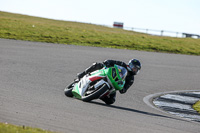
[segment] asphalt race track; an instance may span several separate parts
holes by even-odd
[[[151,94],[163,92],[186,90],[200,90],[200,56],[194,56],[162,53],[144,52],[140,51],[122,50],[106,48],[88,47],[68,45],[21,41],[0,39],[0,122],[35,127],[65,133],[124,133],[200,133],[200,123],[189,121],[179,117],[154,109],[144,103],[143,98]],[[141,72],[136,76],[134,85],[129,89],[127,93],[122,95],[118,92],[116,102],[111,106],[105,105],[102,101],[98,100],[88,103],[78,100],[66,97],[63,92],[65,86],[71,82],[75,77],[77,73],[82,71],[94,62],[101,62],[107,59],[112,59],[121,60],[127,62],[132,58],[136,58],[141,60],[143,66]]]

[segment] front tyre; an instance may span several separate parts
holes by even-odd
[[[64,92],[67,97],[73,97],[72,90],[74,88],[66,88],[65,87]]]
[[[72,90],[75,84],[76,83],[78,82],[76,81],[67,86],[64,90],[65,95],[68,97],[73,97]]]
[[[108,90],[109,90],[109,88],[105,83],[103,86],[96,90],[95,90],[91,93],[82,97],[82,99],[84,102],[88,102],[94,99],[97,99],[98,98]]]

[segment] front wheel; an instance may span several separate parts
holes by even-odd
[[[72,90],[76,82],[77,84],[77,81],[74,81],[74,82],[67,86],[64,90],[65,95],[68,97],[73,97]]]
[[[84,102],[88,102],[94,99],[97,99],[98,98],[108,90],[109,90],[109,88],[105,83],[103,86],[96,90],[95,90],[92,92],[82,97],[82,99]]]
[[[66,88],[65,87],[64,92],[67,97],[73,97],[72,90],[74,88]]]

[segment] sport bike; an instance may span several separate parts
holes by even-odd
[[[83,101],[88,102],[95,99],[102,98],[108,96],[114,92],[118,91],[123,89],[125,82],[125,78],[127,74],[127,70],[123,67],[122,66],[114,65],[114,67],[110,67],[108,68],[105,66],[101,69],[85,75],[84,77],[79,80],[77,79],[63,90],[66,96],[70,97],[74,97]]]

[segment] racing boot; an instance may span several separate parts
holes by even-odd
[[[106,96],[101,98],[100,99],[106,103],[108,105],[110,105],[114,103],[116,98],[116,92],[112,92],[114,93],[110,94],[110,96]]]

